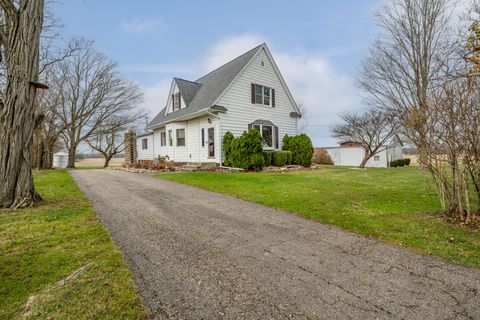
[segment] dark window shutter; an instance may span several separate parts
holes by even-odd
[[[173,93],[171,97],[172,105],[172,110],[175,111],[174,95]]]
[[[252,124],[248,124],[248,130],[252,129]]]
[[[274,127],[275,131],[275,148],[278,149],[279,147],[279,131],[277,126]]]
[[[252,83],[251,86],[251,103],[254,104],[255,104],[255,84]]]
[[[180,110],[181,108],[181,97],[180,93],[176,93],[178,94],[179,108]]]
[[[272,107],[275,107],[275,89],[271,89],[271,93]]]

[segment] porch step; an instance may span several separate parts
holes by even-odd
[[[214,167],[218,164],[214,163],[208,162],[210,163],[188,163],[181,166],[176,169],[179,171],[187,171],[191,172],[192,171],[196,171],[200,169],[204,169]]]
[[[201,164],[193,163],[188,163],[190,164],[186,164],[179,167],[178,168],[179,171],[189,171],[187,172],[197,171],[201,166]]]

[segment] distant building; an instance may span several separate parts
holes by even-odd
[[[334,147],[324,148],[330,156],[334,164],[334,165],[347,166],[359,166],[363,159],[365,154],[365,151],[360,144],[353,142],[344,142],[338,147]],[[388,167],[390,161],[404,158],[403,157],[402,144],[397,138],[395,140],[381,147],[378,153],[368,160],[366,167]]]
[[[68,164],[68,153],[62,152],[58,152],[53,155],[53,160],[52,167],[55,168],[67,168]]]

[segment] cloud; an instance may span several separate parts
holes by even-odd
[[[168,96],[171,84],[171,78],[164,78],[159,81],[154,84],[155,85],[143,87],[144,97],[144,102],[142,106],[145,109],[150,112],[150,120],[160,112],[164,107],[166,103],[167,97]]]
[[[265,42],[264,38],[258,35],[252,34],[243,34],[239,35],[226,38],[220,41],[215,45],[211,49],[204,60],[203,66],[204,72],[208,72],[215,69],[224,64],[232,60],[242,54]]]
[[[330,126],[339,121],[338,114],[345,111],[358,110],[361,105],[359,90],[355,87],[354,75],[338,72],[327,56],[308,51],[292,52],[277,47],[262,36],[255,34],[242,34],[226,38],[218,42],[206,54],[199,65],[185,67],[190,70],[191,79],[194,79],[216,68],[264,42],[268,44],[281,72],[294,97],[306,112],[301,125],[306,126],[305,130],[311,137],[315,146],[333,145],[337,142],[330,137]],[[171,77],[162,80],[150,87],[145,88],[146,108],[157,114],[165,104],[170,86]]]
[[[315,145],[333,145],[336,141],[330,137],[330,126],[339,122],[338,114],[345,111],[357,110],[361,104],[359,91],[355,84],[354,75],[339,73],[329,60],[329,56],[313,53],[308,51],[298,52],[289,52],[279,48],[260,35],[254,34],[241,34],[221,40],[211,49],[204,60],[204,71],[208,72],[235,58],[243,53],[264,42],[268,45],[277,64],[293,96],[302,107],[305,113],[301,126],[305,126],[305,131],[312,137]]]
[[[121,24],[122,29],[129,33],[135,34],[139,34],[146,33],[150,31],[156,30],[165,26],[162,20],[155,18],[134,18]]]
[[[338,114],[347,111],[357,110],[361,104],[359,91],[356,87],[354,77],[348,74],[344,74],[337,71],[326,57],[306,52],[294,54],[280,51],[273,51],[272,53],[293,95],[297,102],[302,108],[304,112],[304,116],[301,121],[300,126],[305,127],[305,131],[310,135],[316,146],[335,144],[335,140],[330,137],[330,126],[339,122]]]

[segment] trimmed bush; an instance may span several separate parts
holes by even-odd
[[[258,170],[263,168],[265,162],[263,153],[262,138],[257,129],[250,129],[242,134],[240,137],[236,138],[229,132],[226,133],[223,140],[224,144],[223,146],[225,158],[225,165],[241,168],[248,170],[253,169]]]
[[[398,164],[397,160],[393,160],[391,161],[390,162],[390,167],[397,167],[398,165]]]
[[[251,154],[249,159],[247,163],[241,168],[246,168],[251,169],[260,170],[263,168],[264,164],[264,159],[262,154],[260,153],[256,153],[258,154]]]
[[[283,151],[286,155],[286,165],[291,165],[292,163],[292,161],[293,155],[291,151]]]
[[[305,134],[300,134],[300,135],[289,137],[291,136],[285,135],[282,141],[283,143],[282,150],[291,151],[292,153],[292,163],[308,167],[311,165],[314,151],[312,143],[309,137]]]
[[[321,148],[315,148],[313,157],[312,162],[318,164],[324,164],[333,165],[333,162],[330,156],[325,149]]]
[[[402,167],[406,164],[405,163],[403,159],[398,159],[397,162],[397,166]]]
[[[405,158],[403,159],[406,166],[409,166],[411,161],[411,159],[409,158]]]
[[[223,142],[223,147],[224,155],[225,159],[224,164],[228,166],[232,166],[234,164],[230,163],[231,159],[232,147],[232,142],[235,138],[231,132],[229,131],[224,135]]]
[[[272,160],[273,165],[278,167],[285,166],[287,163],[287,152],[285,151],[277,151],[273,153],[273,162]]]
[[[272,161],[273,155],[274,152],[270,151],[263,151],[264,163],[265,166],[269,166],[272,165]]]

